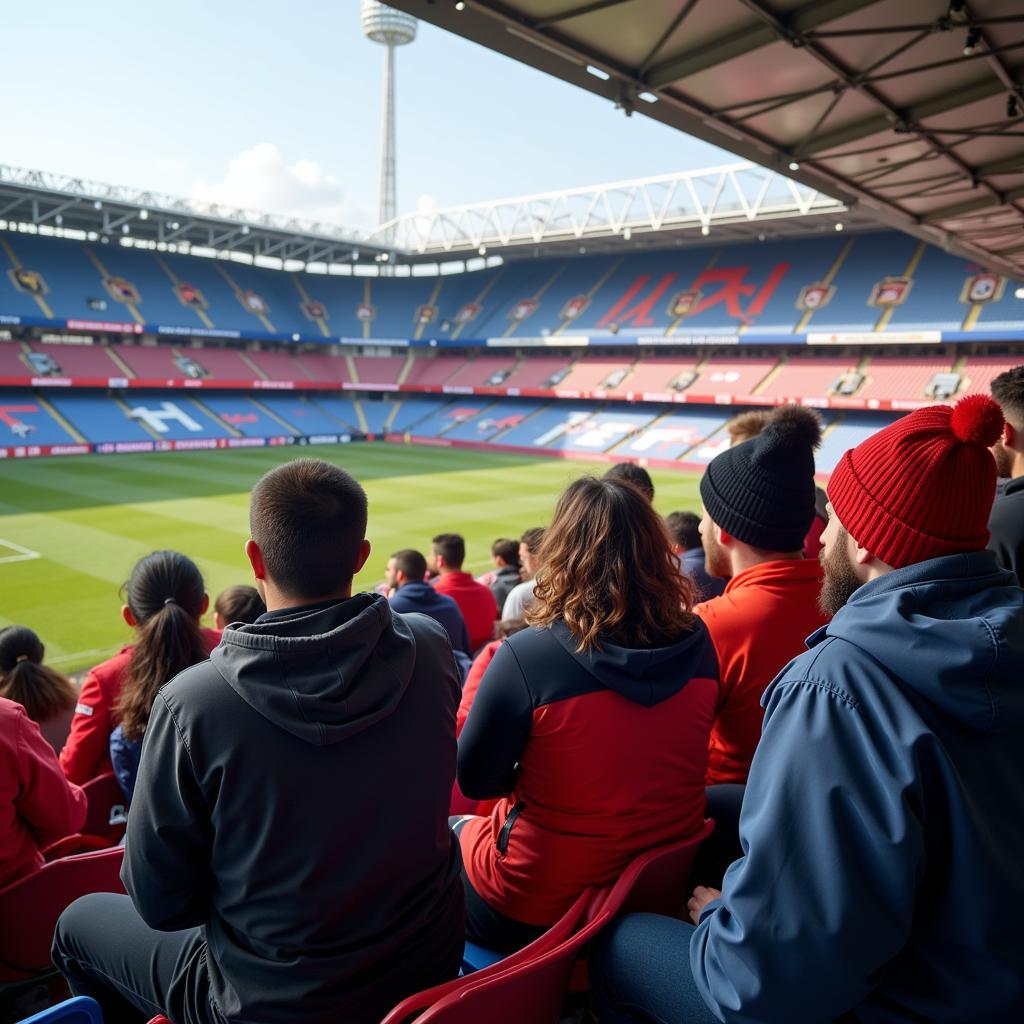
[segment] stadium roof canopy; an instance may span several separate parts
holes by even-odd
[[[874,227],[874,221],[849,210],[837,200],[757,165],[740,163],[720,167],[412,213],[383,224],[370,235],[370,239],[393,238],[397,247],[407,255],[440,257],[498,249],[505,256],[607,251],[700,243],[706,235],[712,243],[813,235],[818,232]]]
[[[393,6],[601,95],[630,113],[640,112],[793,178],[889,226],[900,228],[1020,279],[1024,277],[1024,11],[1019,0],[676,0],[459,0],[387,0]]]
[[[359,233],[335,225],[311,222],[222,205],[188,200],[159,193],[89,181],[81,178],[0,165],[0,219],[10,222],[30,224],[38,228],[81,231],[114,241],[124,238],[170,246],[245,253],[251,256],[314,263],[344,263],[359,259],[370,262],[392,248],[360,237]]]

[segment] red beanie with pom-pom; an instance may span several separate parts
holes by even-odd
[[[917,410],[887,427],[845,453],[828,481],[828,496],[837,518],[859,545],[890,566],[898,568],[943,555],[983,549],[989,541],[988,522],[995,493],[996,467],[989,447],[1001,438],[1004,420],[999,406],[985,395],[973,395],[959,401],[954,407],[939,405]]]

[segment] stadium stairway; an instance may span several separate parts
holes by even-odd
[[[35,399],[39,406],[44,410],[78,443],[87,443],[87,440],[75,426],[43,395],[37,394]]]
[[[241,431],[231,424],[227,422],[220,415],[210,408],[199,398],[193,398],[192,401],[196,408],[223,428],[229,436],[238,438],[244,436]]]

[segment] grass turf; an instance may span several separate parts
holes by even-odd
[[[517,536],[526,528],[547,523],[560,490],[575,476],[605,469],[583,463],[488,452],[367,443],[324,447],[301,453],[294,448],[38,459],[0,462],[0,627],[17,622],[32,627],[47,645],[47,662],[70,673],[103,660],[131,638],[121,618],[119,589],[136,559],[157,548],[175,548],[193,557],[204,574],[211,597],[228,585],[252,580],[242,549],[247,536],[248,491],[260,474],[283,462],[309,453],[341,465],[363,483],[369,495],[369,536],[374,549],[355,586],[366,590],[381,580],[389,554],[410,545],[429,555],[430,538],[441,531],[460,531],[467,539],[467,570],[477,573],[490,569],[489,546],[499,536]],[[654,472],[657,510],[699,509],[698,475],[676,471]],[[36,556],[16,560],[21,548]]]

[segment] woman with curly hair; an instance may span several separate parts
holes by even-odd
[[[705,804],[704,777],[718,688],[718,665],[707,632],[692,610],[692,583],[680,571],[662,520],[637,488],[619,479],[586,477],[572,483],[561,496],[542,546],[534,600],[526,616],[530,627],[510,637],[496,650],[459,739],[458,781],[468,799],[500,798],[490,816],[465,818],[455,824],[463,854],[468,938],[505,953],[521,947],[557,920],[587,886],[611,883],[640,851],[693,836],[702,828]]]

